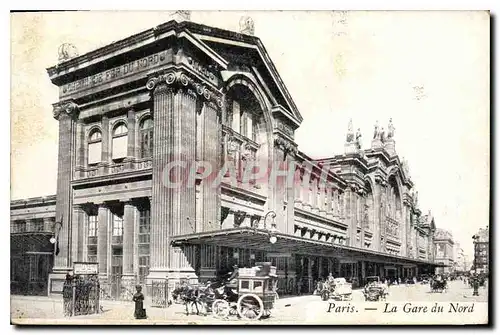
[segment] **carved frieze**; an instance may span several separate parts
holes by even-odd
[[[286,135],[292,138],[294,137],[294,132],[292,128],[288,125],[285,123],[281,121],[277,121],[277,129]]]
[[[68,115],[73,118],[77,118],[79,110],[78,105],[71,100],[67,100],[69,101],[61,101],[57,103],[53,104],[53,116],[57,121],[62,113],[64,113]]]
[[[172,71],[150,78],[146,84],[146,88],[152,92],[159,84],[163,83],[170,87],[179,89],[180,88],[186,89],[188,93],[195,95],[203,99],[214,108],[222,109],[223,103],[222,93],[205,85],[204,83],[195,79],[185,72],[178,70],[180,71]]]

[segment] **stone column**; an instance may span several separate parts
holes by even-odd
[[[329,184],[328,183],[326,190],[326,208],[325,208],[327,216],[330,218],[333,218],[334,214],[334,210],[332,204],[332,191],[333,193],[332,186]]]
[[[123,292],[122,298],[125,300],[131,300],[134,290],[134,286],[136,282],[136,279],[134,271],[134,228],[137,216],[136,213],[137,210],[132,201],[124,202],[123,231],[123,268],[122,285],[126,288]]]
[[[135,109],[129,109],[127,113],[128,132],[127,133],[128,136],[127,141],[127,156],[125,160],[127,169],[133,168],[134,161],[137,157],[136,142],[136,126]]]
[[[308,171],[304,171],[304,175],[300,185],[301,191],[302,206],[304,210],[310,211],[311,209],[311,193],[312,195],[311,188],[311,181],[307,175],[306,176],[307,173],[310,177],[310,172]]]
[[[75,174],[76,178],[80,177],[80,178],[85,176],[85,172],[83,171],[87,165],[85,158],[86,154],[86,142],[84,124],[83,120],[78,120],[77,123],[76,147],[77,153],[76,159]]]
[[[101,163],[99,164],[100,168],[99,169],[101,174],[108,174],[108,167],[110,163],[110,159],[111,155],[110,152],[111,134],[111,130],[109,124],[109,119],[107,115],[103,113],[101,122],[102,130],[102,136],[101,159]]]
[[[212,174],[206,177],[201,180],[202,192],[202,206],[203,210],[202,221],[202,231],[214,230],[220,226],[218,222],[220,217],[220,201],[221,192],[220,183],[214,186],[214,182],[221,167],[221,163],[220,158],[221,154],[220,137],[220,116],[217,109],[213,104],[205,103],[202,110],[202,114],[201,123],[202,131],[200,131],[202,137],[201,142],[201,155],[203,162],[208,163],[212,169]]]
[[[324,183],[320,178],[319,180],[319,207],[319,212],[322,216],[326,215],[326,208],[325,204],[326,194],[328,188],[325,180]]]
[[[363,192],[359,192],[357,198],[358,196],[358,205],[359,205],[358,209],[360,226],[361,230],[360,235],[360,240],[361,248],[365,248],[365,227],[364,214],[366,201],[365,200]]]
[[[58,242],[59,252],[55,257],[53,271],[49,279],[49,291],[53,281],[63,282],[66,273],[71,267],[71,256],[72,200],[72,193],[71,182],[75,165],[76,147],[76,121],[78,118],[78,106],[72,101],[62,101],[54,105],[53,115],[59,122],[58,174],[57,179],[56,212],[56,221],[61,224],[58,234]]]
[[[273,194],[270,209],[276,211],[276,216],[274,220],[277,228],[280,232],[287,232],[288,230],[286,219],[286,214],[283,208],[285,199],[287,199],[287,176],[276,176],[272,175],[272,190]],[[286,148],[285,143],[289,141],[281,137],[277,137],[274,142],[273,163],[273,173],[279,171],[287,171],[290,160],[289,153]],[[270,219],[269,222],[273,222]]]
[[[72,233],[71,240],[72,238],[71,261],[71,265],[76,261],[83,261],[83,238],[84,234],[83,229],[85,217],[84,218],[85,213],[80,205],[73,205],[72,222]]]
[[[171,236],[192,233],[194,229],[186,222],[195,220],[195,208],[196,198],[194,185],[189,185],[185,182],[179,183],[179,180],[187,180],[189,169],[195,161],[196,152],[195,143],[196,135],[195,116],[197,104],[196,92],[187,88],[192,79],[183,73],[178,72],[150,79],[146,85],[152,92],[154,115],[154,128],[155,144],[153,150],[152,197],[151,248],[151,267],[148,280],[169,278],[173,279],[172,283],[181,278],[190,278],[195,275],[191,258],[192,252],[186,253],[189,248],[171,247]],[[173,167],[168,173],[164,173],[167,166]],[[198,86],[196,90],[204,92],[204,87]],[[203,95],[210,97],[210,91]]]
[[[173,224],[172,220],[174,189],[164,186],[163,171],[166,165],[174,160],[173,143],[174,138],[173,109],[174,91],[162,82],[155,87],[152,94],[154,109],[154,120],[153,131],[155,138],[155,143],[153,147],[153,157],[151,217],[151,244],[150,242],[151,265],[149,277],[163,279],[167,277],[168,265],[168,257],[170,248],[169,243],[169,226]],[[166,179],[171,176],[165,176]]]
[[[314,213],[318,213],[319,212],[318,203],[318,178],[316,177],[313,178],[315,179],[311,178],[311,202],[312,210]]]
[[[98,228],[97,251],[97,257],[99,264],[99,276],[105,281],[107,280],[108,272],[108,245],[110,244],[108,240],[108,233],[110,217],[110,212],[108,208],[105,204],[99,204],[98,213]]]

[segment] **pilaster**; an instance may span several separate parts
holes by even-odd
[[[151,230],[151,267],[148,279],[171,278],[175,281],[180,278],[195,278],[193,264],[195,249],[188,247],[183,248],[170,246],[170,237],[194,232],[193,226],[187,223],[195,220],[196,197],[195,186],[176,182],[188,178],[179,178],[179,175],[187,173],[196,159],[196,124],[197,98],[201,97],[210,104],[222,108],[222,100],[219,92],[214,92],[182,71],[178,71],[159,75],[148,80],[146,87],[152,92],[153,110],[155,118],[154,127],[155,144],[153,150],[152,198],[151,211],[152,215]],[[165,169],[169,163],[173,163],[183,165],[180,169],[176,166],[165,173]],[[207,110],[207,114],[214,114]]]
[[[107,272],[108,266],[108,245],[110,244],[108,240],[108,233],[110,217],[110,211],[105,204],[99,204],[98,213],[98,228],[97,251],[97,257],[99,265],[99,276],[107,279],[108,271]]]
[[[60,271],[64,272],[71,268],[71,231],[72,225],[71,221],[72,217],[72,196],[71,181],[75,165],[76,127],[76,122],[78,118],[78,106],[72,101],[64,101],[55,104],[53,113],[55,118],[59,121],[59,137],[58,160],[57,197],[56,198],[56,220],[61,223],[61,229],[58,236],[59,254],[55,256],[54,268],[54,272]]]
[[[108,167],[110,163],[110,146],[111,138],[109,120],[108,115],[104,114],[101,121],[102,127],[102,138],[101,157],[101,161],[99,164],[99,170],[101,174],[108,174]]]
[[[202,110],[202,125],[203,129],[202,133],[203,137],[201,141],[204,150],[201,153],[202,159],[205,164],[209,164],[212,169],[212,173],[201,180],[202,192],[202,206],[203,210],[202,223],[202,231],[213,230],[220,225],[218,223],[220,215],[221,191],[220,184],[214,185],[214,181],[220,168],[220,158],[221,154],[220,137],[220,123],[218,111],[213,104],[205,103]]]
[[[127,168],[132,168],[133,163],[137,156],[136,135],[137,131],[135,113],[135,109],[129,109],[127,112],[127,120],[128,128],[127,137],[128,135],[127,142],[127,156],[125,160]]]

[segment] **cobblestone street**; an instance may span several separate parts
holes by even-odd
[[[133,302],[103,301],[103,314],[63,318],[62,300],[56,298],[12,296],[11,301],[11,319],[13,323],[34,323],[81,324],[85,323],[94,324],[200,324],[204,323],[221,324],[235,323],[244,324],[249,322],[239,320],[235,317],[225,320],[219,320],[211,316],[191,315],[186,317],[184,306],[180,305],[174,305],[166,309],[153,308],[146,302],[148,320],[134,320],[133,315]],[[479,297],[472,297],[472,289],[459,281],[449,283],[449,290],[444,293],[430,293],[429,285],[403,285],[390,287],[387,302],[487,302],[487,288],[480,288]],[[266,323],[275,324],[306,323],[311,321],[311,313],[315,311],[327,312],[328,302],[321,301],[319,296],[282,297],[277,302],[270,318],[250,323],[259,324]],[[353,301],[340,303],[336,302],[337,305],[354,305],[364,303],[364,298],[361,290],[353,290]],[[345,316],[346,321],[352,318]]]

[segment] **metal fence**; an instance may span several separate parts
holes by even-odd
[[[169,298],[170,294],[169,282],[166,278],[165,280],[156,280],[152,281],[150,285],[148,285],[147,291],[149,291],[151,295],[152,302],[151,306],[154,307],[164,308],[168,307]]]

